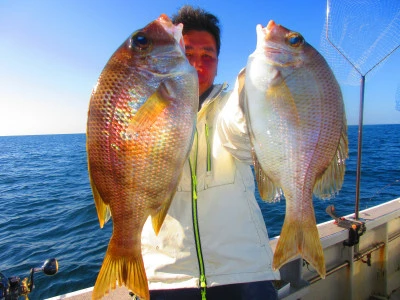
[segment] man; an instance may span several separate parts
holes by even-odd
[[[270,280],[279,279],[279,273],[273,271],[271,266],[273,254],[269,244],[268,235],[262,215],[254,196],[254,180],[250,166],[251,162],[250,143],[243,115],[239,108],[237,91],[226,93],[226,85],[214,85],[214,79],[217,74],[218,58],[220,47],[220,32],[218,19],[213,15],[201,9],[195,9],[190,6],[183,6],[172,19],[175,24],[184,23],[183,36],[188,60],[197,71],[199,79],[200,104],[197,123],[197,131],[189,160],[184,167],[180,183],[158,237],[154,234],[151,223],[147,220],[142,235],[142,251],[152,300],[183,299],[187,300],[196,299],[276,299],[277,295]]]

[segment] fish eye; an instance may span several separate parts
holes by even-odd
[[[141,51],[147,49],[151,44],[150,40],[146,37],[144,33],[140,32],[135,34],[131,37],[131,47],[133,47]]]
[[[288,44],[292,47],[298,47],[304,44],[304,39],[302,35],[298,33],[292,33],[287,36],[287,40]]]

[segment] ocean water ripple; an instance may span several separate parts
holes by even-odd
[[[112,230],[111,221],[100,230],[89,182],[86,159],[85,134],[74,135],[57,135],[0,137],[0,229],[0,270],[8,276],[17,275],[22,278],[28,276],[30,268],[40,266],[47,258],[56,257],[59,261],[59,272],[51,277],[35,273],[35,289],[30,295],[30,299],[43,299],[93,286],[102,262]],[[364,127],[361,188],[360,193],[360,210],[400,197],[400,125],[375,125]],[[357,159],[357,126],[349,126],[349,156],[343,188],[335,198],[325,201],[314,199],[317,222],[327,221],[330,217],[324,212],[327,206],[333,204],[340,215],[354,214],[356,165]],[[263,203],[256,192],[270,237],[279,235],[285,213],[285,202],[271,203]]]

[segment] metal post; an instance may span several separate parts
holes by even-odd
[[[359,219],[359,204],[360,198],[359,200],[360,190],[361,168],[362,150],[362,146],[363,126],[363,122],[364,100],[365,79],[365,75],[361,76],[360,99],[359,113],[358,134],[358,153],[357,162],[356,185],[356,190],[355,213],[355,220]]]

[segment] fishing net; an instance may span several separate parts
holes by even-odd
[[[327,12],[325,26],[325,37],[321,39],[321,50],[334,72],[339,82],[351,85],[361,84],[358,136],[358,149],[356,185],[355,218],[358,219],[360,190],[361,164],[364,96],[365,76],[370,77],[400,46],[400,0],[327,0]],[[399,99],[397,90],[396,95],[396,108],[398,108]]]
[[[360,82],[360,75],[365,76],[368,72],[368,77],[378,69],[386,59],[400,47],[400,0],[328,0],[327,5],[327,14],[324,31],[321,38],[321,51],[333,70],[340,83],[351,85],[358,85]],[[399,101],[397,95],[397,107]]]

